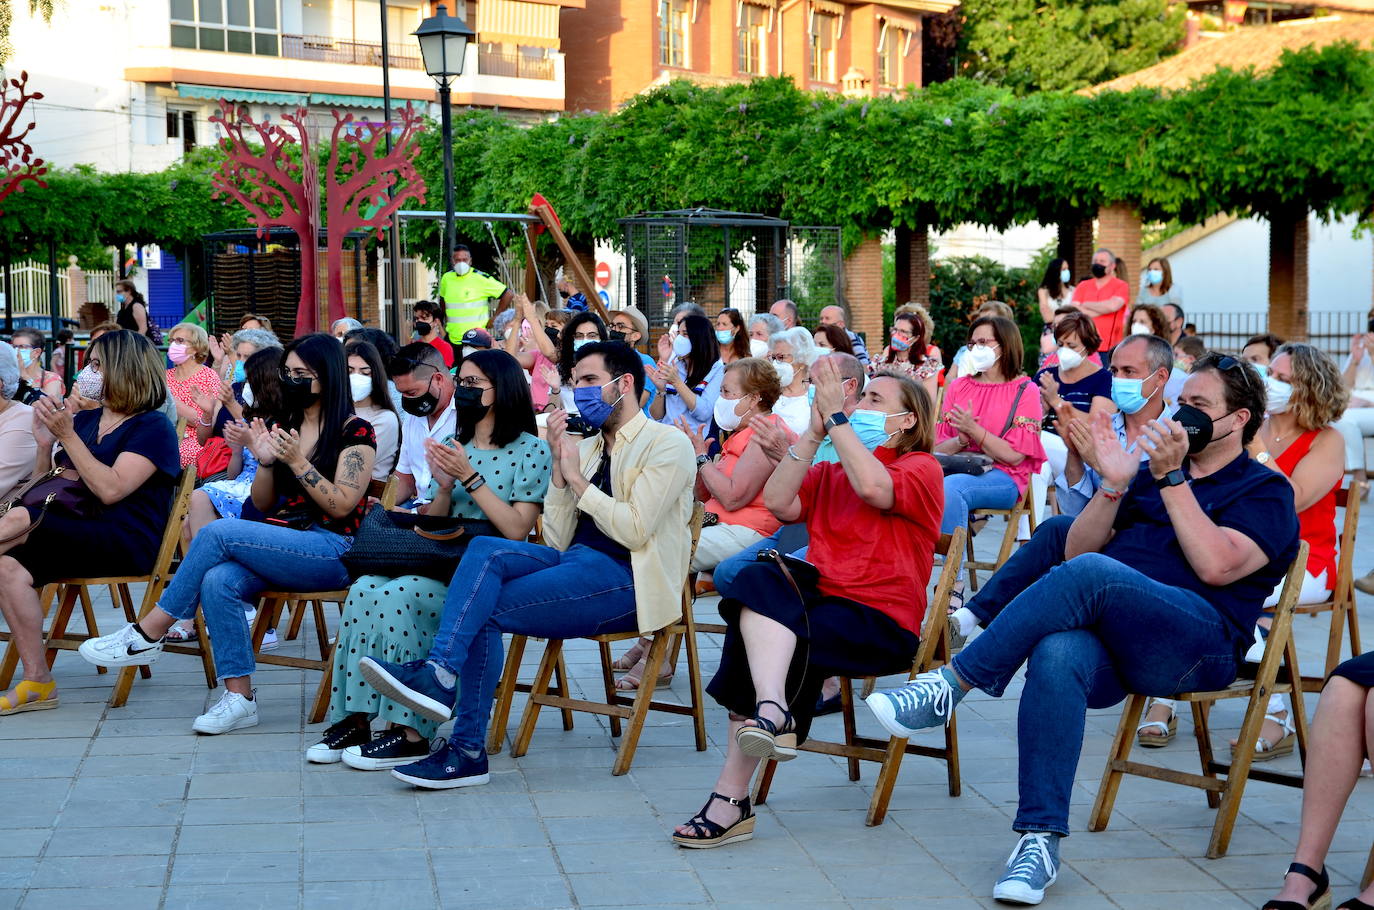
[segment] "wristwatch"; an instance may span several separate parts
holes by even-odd
[[[707,454],[700,454],[696,456],[696,468],[699,470],[710,461],[710,456]]]
[[[842,412],[835,412],[826,419],[823,425],[826,431],[832,430],[835,426],[848,423],[848,417]]]
[[[1267,465],[1271,459],[1271,453],[1267,450],[1263,450],[1254,458],[1260,465]]]
[[[1157,488],[1162,489],[1183,484],[1187,482],[1187,478],[1181,468],[1169,472],[1155,481]]]

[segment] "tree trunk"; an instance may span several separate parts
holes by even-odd
[[[1308,213],[1305,207],[1294,207],[1270,214],[1269,254],[1269,331],[1286,341],[1306,341],[1308,334]]]

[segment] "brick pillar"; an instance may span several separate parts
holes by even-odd
[[[1058,257],[1069,261],[1075,284],[1090,275],[1090,268],[1093,251],[1093,224],[1096,212],[1090,211],[1083,213],[1070,213],[1058,224]]]
[[[898,227],[895,231],[896,299],[898,306],[911,300],[928,306],[930,285],[929,241],[928,230],[923,227],[916,230]]]
[[[881,237],[873,236],[864,239],[845,259],[846,298],[850,314],[849,328],[865,337],[870,343],[883,337],[883,286]]]
[[[1306,208],[1295,208],[1272,214],[1270,218],[1269,257],[1269,331],[1288,341],[1305,341],[1308,336],[1308,214]]]
[[[87,302],[86,295],[86,285],[84,271],[77,266],[77,256],[69,256],[67,272],[69,301],[69,308],[66,316],[79,319]]]
[[[1134,286],[1144,266],[1142,259],[1142,224],[1136,212],[1130,205],[1114,204],[1100,209],[1098,215],[1097,246],[1111,250],[1125,266],[1125,273],[1122,277]]]

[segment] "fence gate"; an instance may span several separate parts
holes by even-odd
[[[818,324],[820,310],[826,306],[845,303],[844,282],[845,273],[840,228],[827,226],[794,226],[790,226],[787,251],[788,257],[788,281],[787,296],[797,304],[802,324],[812,326]]]

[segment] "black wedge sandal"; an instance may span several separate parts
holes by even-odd
[[[1357,897],[1353,897],[1337,906],[1336,910],[1374,910],[1374,905],[1364,902]]]
[[[709,849],[753,838],[755,824],[755,817],[751,809],[749,797],[737,798],[727,797],[713,791],[700,812],[684,824],[692,829],[692,834],[686,835],[675,832],[672,836],[673,842],[685,848],[700,849]],[[741,817],[733,824],[725,828],[705,816],[713,800],[721,800],[741,809]]]
[[[1271,900],[1265,903],[1260,910],[1329,910],[1331,902],[1328,875],[1324,867],[1318,872],[1303,864],[1294,862],[1290,865],[1285,876],[1296,873],[1305,876],[1315,883],[1317,887],[1308,898],[1305,904],[1289,900]]]
[[[782,762],[794,759],[797,755],[797,740],[793,716],[783,705],[771,700],[756,702],[755,727],[743,726],[737,731],[736,740],[742,752],[751,757]],[[766,704],[771,704],[779,708],[783,716],[780,725],[762,716],[759,709]]]

